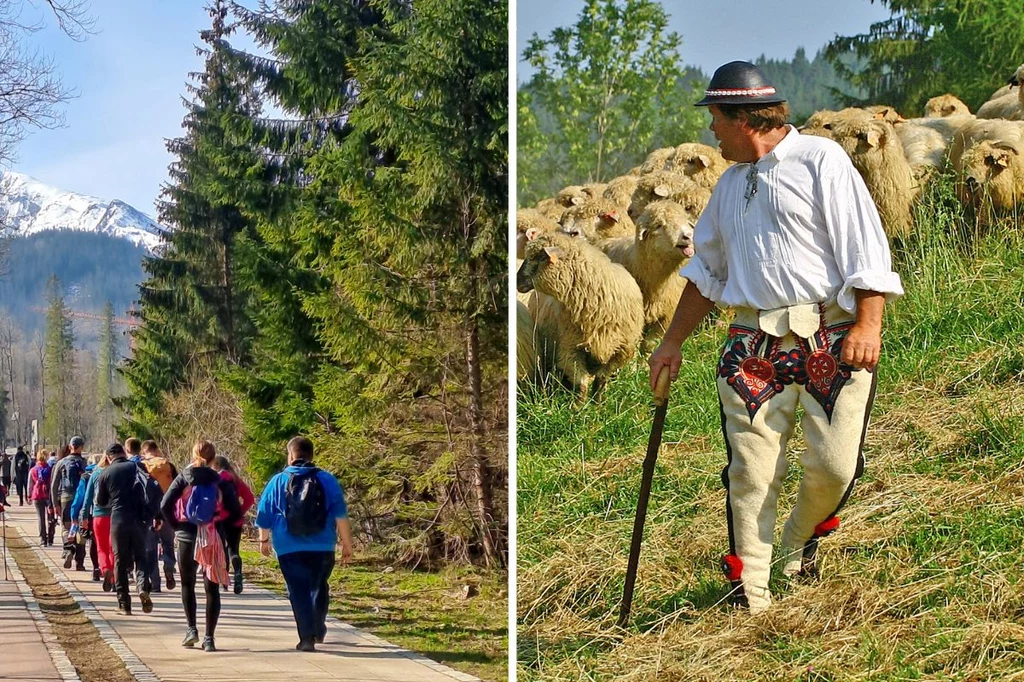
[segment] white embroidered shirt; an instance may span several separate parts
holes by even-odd
[[[695,254],[680,272],[707,298],[724,307],[746,307],[765,310],[834,299],[845,311],[856,313],[855,288],[886,294],[887,301],[904,294],[899,275],[892,270],[889,246],[875,205],[864,183],[843,149],[831,139],[799,134],[792,126],[773,150],[753,164],[741,163],[726,169],[693,231]]]

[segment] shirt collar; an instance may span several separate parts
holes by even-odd
[[[769,152],[760,160],[770,159],[778,162],[782,161],[792,148],[800,134],[794,126],[787,124],[787,133],[783,139]]]

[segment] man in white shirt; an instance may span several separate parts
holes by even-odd
[[[786,443],[794,428],[797,404],[804,408],[803,427],[808,447],[800,459],[804,469],[796,503],[782,533],[782,572],[788,576],[815,576],[817,540],[839,528],[838,516],[864,466],[862,448],[875,387],[875,368],[880,355],[882,314],[885,301],[903,294],[899,276],[892,271],[889,247],[875,207],[865,185],[841,147],[826,138],[803,136],[786,123],[789,108],[754,64],[734,61],[717,69],[699,106],[709,106],[713,130],[725,158],[735,162],[720,179],[694,231],[695,255],[680,273],[689,280],[661,345],[650,358],[652,387],[665,366],[675,380],[681,364],[681,344],[716,305],[736,310],[718,366],[717,381],[729,464],[721,475],[726,488],[730,551],[721,566],[732,585],[734,602],[757,613],[770,606],[769,577],[778,497],[787,468]]]

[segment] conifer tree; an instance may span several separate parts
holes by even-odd
[[[114,434],[111,428],[113,421],[113,384],[117,362],[117,346],[114,325],[113,305],[109,301],[105,304],[101,323],[97,361],[96,392],[96,407],[98,422],[102,430],[101,435],[105,441],[113,438]]]
[[[176,157],[169,170],[171,182],[163,188],[159,211],[161,223],[171,228],[163,234],[165,244],[157,256],[144,260],[144,268],[149,277],[141,288],[142,327],[135,332],[135,355],[123,372],[129,386],[129,397],[118,402],[128,413],[127,429],[149,435],[160,417],[162,397],[186,385],[190,363],[199,362],[206,368],[242,363],[253,331],[247,317],[248,302],[244,286],[240,286],[236,260],[238,241],[252,226],[239,208],[239,198],[247,196],[250,175],[261,173],[262,161],[253,151],[246,124],[259,114],[260,104],[255,92],[233,72],[225,56],[229,48],[226,38],[232,33],[225,1],[215,0],[209,9],[213,26],[200,34],[207,47],[197,51],[207,59],[204,72],[190,74],[195,83],[187,86],[195,101],[186,103],[185,136],[168,142],[167,147]]]
[[[73,426],[73,345],[74,341],[72,323],[63,296],[60,282],[56,275],[52,275],[47,286],[47,300],[48,304],[44,342],[43,377],[46,399],[44,410],[43,434],[46,441],[53,443],[65,443],[70,436]]]

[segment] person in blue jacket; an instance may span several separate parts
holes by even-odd
[[[326,635],[326,621],[329,605],[329,579],[335,564],[335,550],[340,537],[343,563],[349,563],[352,555],[352,538],[343,491],[334,475],[313,466],[313,443],[305,437],[294,437],[287,444],[288,466],[269,481],[261,496],[255,523],[259,530],[260,552],[270,557],[272,544],[286,583],[299,637],[296,650],[314,652],[316,643],[322,643]]]

